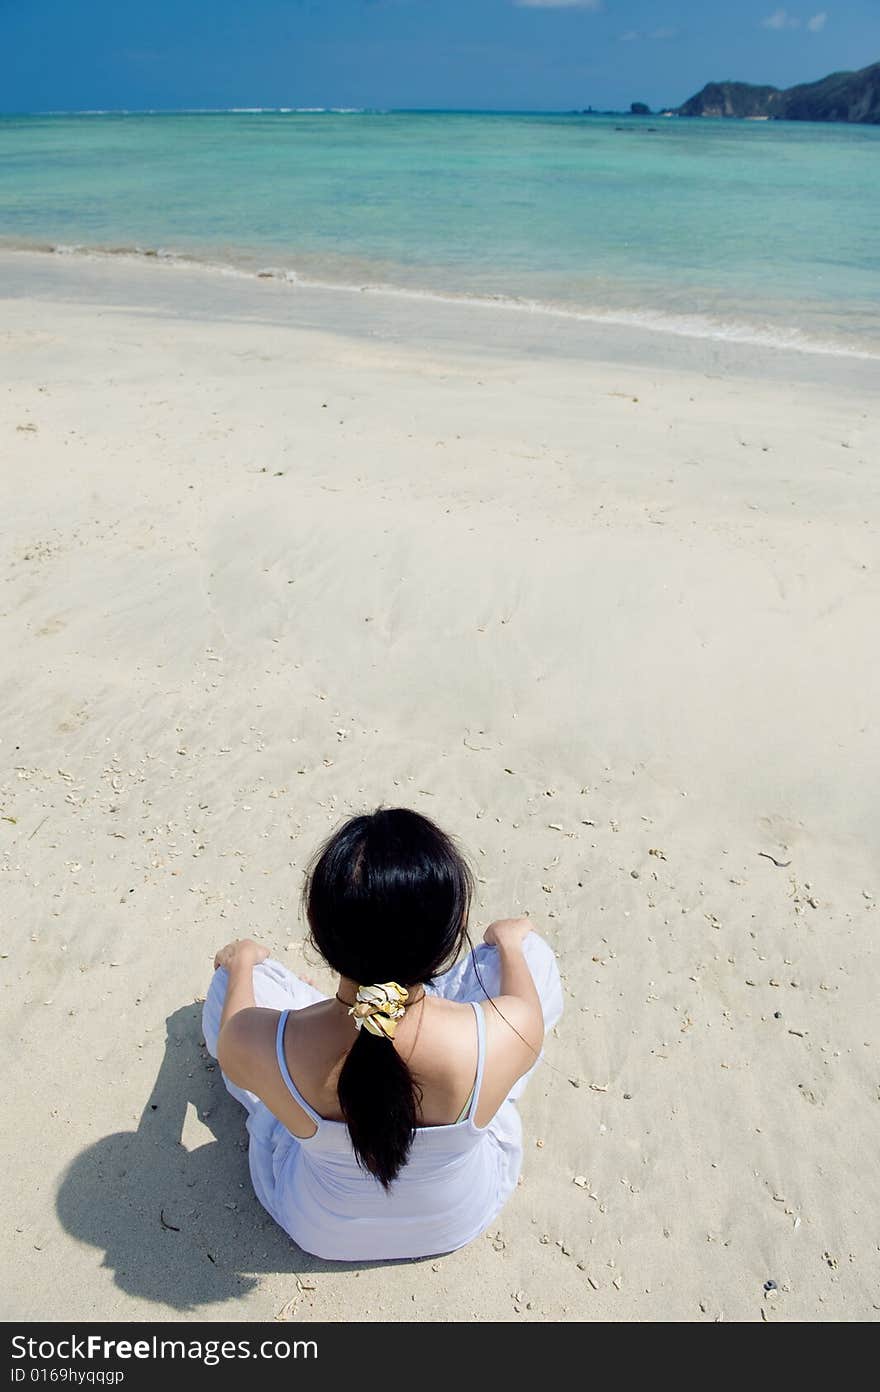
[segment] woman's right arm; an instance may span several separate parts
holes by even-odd
[[[495,1002],[497,1009],[510,1027],[499,1040],[510,1053],[512,1062],[514,1056],[521,1055],[522,1073],[531,1067],[540,1051],[544,1037],[544,1022],[541,1002],[523,951],[524,940],[534,928],[528,917],[494,921],[484,933],[484,941],[498,950],[500,971],[500,995]]]

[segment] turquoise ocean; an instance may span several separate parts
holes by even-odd
[[[58,253],[148,256],[201,263],[230,274],[267,274],[286,280],[390,288],[400,294],[516,302],[529,311],[645,325],[674,333],[794,345],[825,352],[880,355],[880,128],[847,125],[536,114],[252,111],[170,114],[100,113],[0,117],[0,247],[37,248]]]

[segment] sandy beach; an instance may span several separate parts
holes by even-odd
[[[878,361],[786,351],[425,299],[327,291],[132,261],[3,253],[0,422],[4,487],[0,802],[4,908],[2,1041],[7,1064],[3,1219],[4,1319],[419,1320],[875,1320],[880,1306],[877,770],[880,764]],[[380,1267],[333,1266],[300,1253],[257,1204],[249,1185],[243,1118],[202,1045],[199,1003],[219,944],[247,933],[323,986],[331,981],[304,944],[297,898],[314,847],[345,815],[381,804],[414,806],[457,835],[480,877],[472,937],[494,917],[528,912],[558,953],[567,1010],[523,1099],[527,1157],[521,1188],[487,1236],[451,1256]]]

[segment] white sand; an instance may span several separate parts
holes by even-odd
[[[4,875],[3,1017],[8,1153],[2,1196],[6,1319],[268,1319],[297,1296],[296,1319],[875,1320],[880,1298],[880,1077],[877,1022],[878,824],[878,364],[744,349],[450,306],[318,293],[159,268],[7,255],[0,259],[4,505],[0,834]],[[199,1007],[216,945],[252,933],[295,968],[305,966],[297,904],[303,864],[342,816],[380,804],[415,806],[460,836],[481,877],[474,932],[492,917],[528,911],[559,952],[568,1011],[522,1104],[528,1141],[523,1185],[488,1238],[444,1259],[375,1268],[333,1267],[298,1253],[249,1192],[241,1115],[200,1046]]]

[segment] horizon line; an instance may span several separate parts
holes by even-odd
[[[0,117],[34,116],[168,115],[242,114],[329,115],[454,114],[499,115],[634,115],[629,107],[613,108],[588,107],[551,108],[543,107],[395,107],[373,106],[310,106],[306,107],[274,106],[172,107],[128,108],[62,108],[23,110],[0,110]],[[658,115],[665,111],[677,111],[676,107],[667,105],[649,109],[647,114]]]

